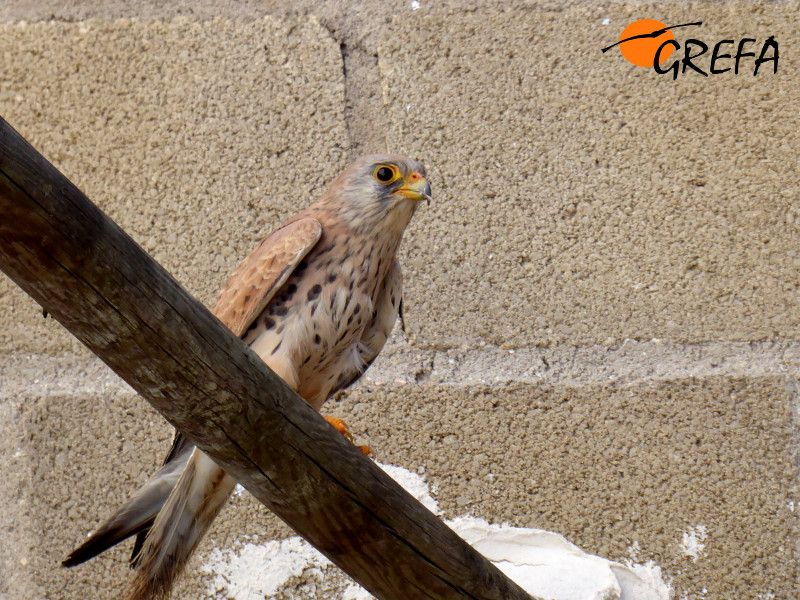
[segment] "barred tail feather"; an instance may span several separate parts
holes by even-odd
[[[208,528],[227,500],[235,485],[235,481],[202,452],[195,449],[178,483],[152,525],[138,559],[138,566],[128,590],[127,600],[162,600],[168,598],[174,582],[185,566],[189,558]]]

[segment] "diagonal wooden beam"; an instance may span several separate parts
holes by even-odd
[[[0,268],[174,425],[284,521],[376,597],[388,600],[443,599],[528,600],[529,596],[344,439],[110,219],[0,117]]]

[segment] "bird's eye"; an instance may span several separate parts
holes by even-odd
[[[374,177],[382,183],[389,184],[395,181],[399,178],[399,171],[396,167],[389,165],[383,165],[376,168],[374,172]]]

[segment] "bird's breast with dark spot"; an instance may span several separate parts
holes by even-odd
[[[315,284],[309,291],[306,298],[310,301],[317,299],[321,293],[323,287],[319,284]]]

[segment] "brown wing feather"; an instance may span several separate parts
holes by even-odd
[[[307,217],[290,223],[268,235],[240,265],[226,283],[221,292],[213,311],[215,315],[237,336],[242,336],[300,262],[319,240],[322,230],[321,224],[315,218]]]
[[[321,225],[314,218],[304,218],[290,223],[267,236],[241,264],[226,283],[215,305],[214,314],[237,335],[242,335],[303,258],[318,240],[321,234]],[[131,567],[137,566],[140,553],[153,522],[154,517],[140,527],[130,559]],[[165,466],[178,455],[183,454],[185,447],[192,445],[180,432],[176,432],[172,447],[164,462]],[[77,553],[73,552],[67,560],[72,560]],[[75,563],[89,559],[80,557]],[[105,550],[112,544],[108,544],[99,551]]]

